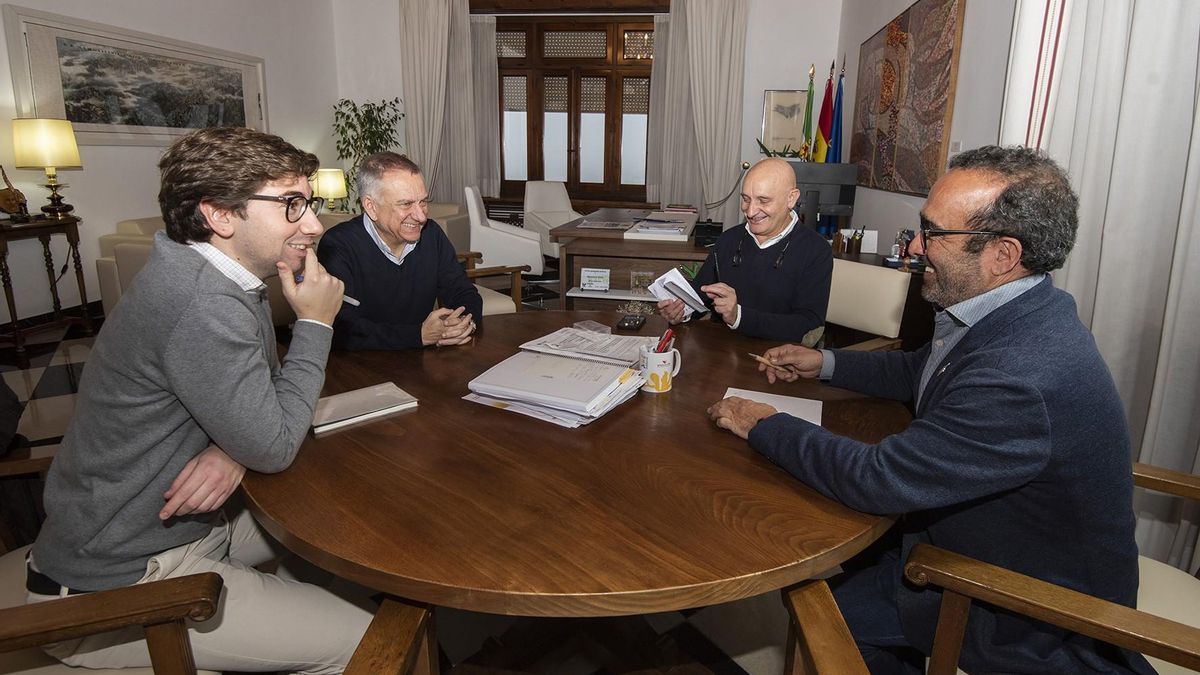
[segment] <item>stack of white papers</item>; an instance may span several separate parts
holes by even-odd
[[[418,403],[416,398],[389,381],[374,386],[320,398],[314,411],[313,426],[314,435],[318,437],[333,430],[400,411],[416,407]]]
[[[654,211],[644,218],[634,223],[633,227],[625,231],[624,239],[641,239],[663,241],[687,241],[698,218],[698,213],[689,213]]]
[[[684,301],[684,319],[688,318],[695,312],[707,312],[707,307],[690,283],[677,268],[672,268],[649,285],[647,289],[656,299],[663,300],[678,299]]]
[[[565,328],[521,346],[524,350],[506,359],[472,380],[468,385],[472,393],[463,398],[467,400],[515,412],[570,428],[581,426],[597,419],[633,396],[644,383],[644,379],[636,368],[641,346],[655,343],[654,337],[618,336],[591,333],[572,328]]]

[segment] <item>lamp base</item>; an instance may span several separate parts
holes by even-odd
[[[49,182],[42,187],[49,189],[51,193],[49,203],[41,207],[41,211],[51,217],[56,218],[60,218],[74,210],[74,206],[63,202],[63,196],[58,193],[58,189],[68,187],[68,185],[55,182]]]

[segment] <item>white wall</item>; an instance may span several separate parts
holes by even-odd
[[[830,62],[836,58],[840,64],[841,58],[838,44],[838,25],[844,11],[842,0],[750,0],[746,41],[741,147],[741,160],[753,163],[762,157],[755,140],[761,136],[763,92],[768,89],[798,90],[808,88],[808,70],[810,65],[815,65],[813,116],[813,127],[815,131]],[[848,4],[865,4],[851,0]]]
[[[1009,44],[1015,0],[967,0],[966,5],[954,109],[950,135],[951,141],[960,143],[963,150],[996,143],[998,139]],[[877,0],[873,2],[847,2],[843,4],[838,49],[847,55],[844,87],[843,126],[843,161],[849,161],[855,91],[861,44],[912,4],[912,0]],[[879,230],[880,251],[886,251],[900,229],[916,229],[924,198],[858,187],[853,222],[855,226]]]
[[[329,166],[336,157],[331,131],[332,107],[338,93],[330,0],[208,0],[201,2],[182,0],[37,0],[19,4],[54,13],[264,58],[269,130],[316,154]],[[113,231],[118,220],[157,214],[158,176],[156,166],[162,147],[80,146],[82,170],[60,172],[60,179],[71,186],[64,191],[67,202],[76,206],[75,214],[82,218],[80,247],[90,301],[100,300],[95,271],[99,236]],[[51,301],[38,241],[18,241],[10,247],[9,262],[12,269],[18,316],[26,317],[51,311]],[[46,200],[47,191],[37,185],[44,177],[40,171],[14,170],[10,121],[16,114],[7,44],[0,51],[0,161],[35,213]],[[58,283],[63,307],[77,306],[80,301],[72,271]],[[63,237],[54,237],[52,249],[57,267],[67,260],[67,246]],[[0,306],[0,323],[9,321],[7,309]]]

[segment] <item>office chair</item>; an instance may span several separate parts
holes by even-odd
[[[910,273],[835,258],[826,319],[827,323],[878,336],[843,348],[870,351],[882,351],[899,349],[902,341],[898,339],[911,277]]]
[[[503,267],[529,265],[532,275],[540,275],[543,271],[543,262],[541,250],[540,238],[537,233],[488,219],[483,201],[476,187],[464,187],[470,221],[470,249],[482,254],[482,264],[491,267]]]
[[[572,207],[565,185],[561,182],[539,181],[527,181],[525,186],[524,207],[525,229],[536,232],[540,238],[542,254],[554,258],[559,258],[559,244],[550,240],[549,230],[581,217]]]

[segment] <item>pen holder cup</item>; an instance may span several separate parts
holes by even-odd
[[[640,367],[646,382],[641,389],[646,392],[653,393],[664,393],[671,389],[674,376],[678,374],[681,366],[681,358],[678,349],[670,349],[664,352],[656,352],[653,347],[643,347],[640,356]]]

